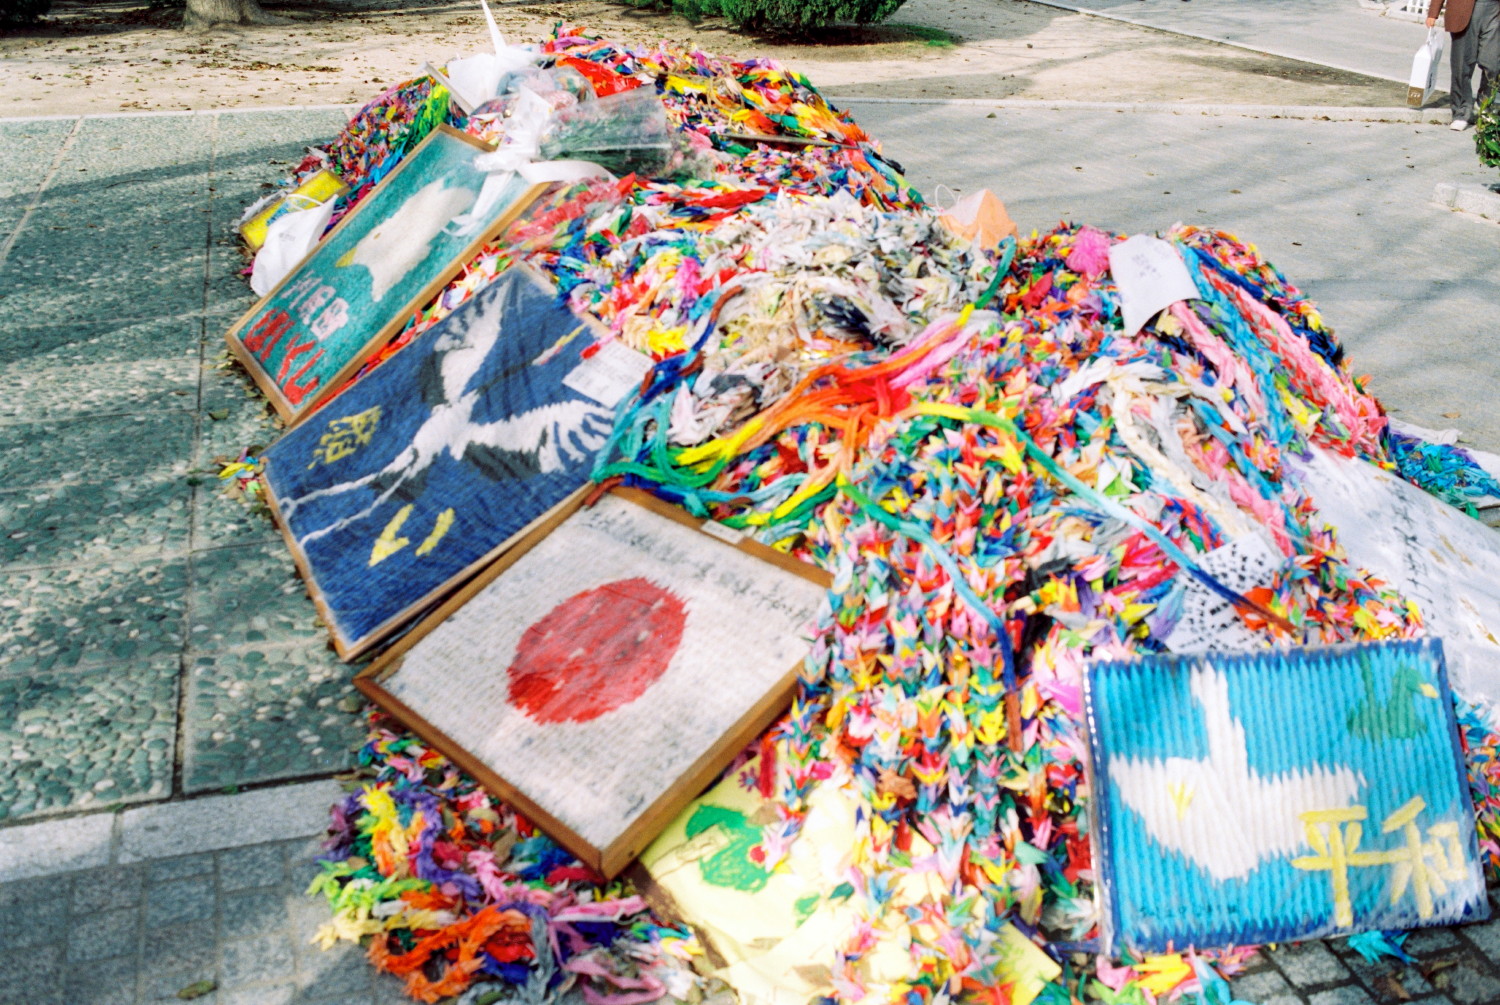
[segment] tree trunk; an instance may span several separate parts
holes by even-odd
[[[233,24],[289,24],[294,22],[289,19],[270,14],[262,9],[258,0],[187,0],[183,24],[183,30],[190,32],[205,32],[216,25]]]

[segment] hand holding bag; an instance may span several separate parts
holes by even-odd
[[[1435,26],[1428,29],[1427,39],[1414,55],[1410,74],[1407,101],[1409,107],[1420,108],[1429,100],[1434,90],[1439,66],[1441,62],[1443,51],[1442,31]]]

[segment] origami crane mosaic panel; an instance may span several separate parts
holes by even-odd
[[[474,164],[490,147],[446,125],[434,131],[352,211],[229,333],[228,342],[282,416],[299,422],[319,400],[336,391],[362,361],[386,342],[471,256],[478,246],[515,216],[541,190],[516,176],[489,175]]]
[[[368,648],[494,556],[528,526],[585,484],[595,455],[612,425],[614,399],[587,376],[600,365],[598,357],[582,358],[593,339],[584,323],[554,301],[551,285],[521,267],[507,273],[267,450],[265,477],[288,542],[303,568],[341,654],[350,657]]]
[[[1088,673],[1088,699],[1105,904],[1115,943],[1140,951],[1241,944],[1451,923],[1487,914],[1472,806],[1457,738],[1441,645],[1428,640],[1273,652],[1154,658],[1096,665]]]
[[[824,596],[827,575],[753,544],[732,545],[700,530],[698,521],[663,504],[647,505],[634,496],[610,493],[592,507],[578,510],[528,550],[507,554],[495,579],[487,574],[453,600],[474,594],[451,614],[440,609],[359,678],[367,693],[414,725],[594,868],[611,874],[629,862],[714,775],[788,703]]]

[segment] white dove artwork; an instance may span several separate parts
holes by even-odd
[[[1192,673],[1190,690],[1202,713],[1209,746],[1208,759],[1173,757],[1164,759],[1120,758],[1112,765],[1111,778],[1125,805],[1141,816],[1149,835],[1166,848],[1187,857],[1216,880],[1243,879],[1262,862],[1294,854],[1305,846],[1303,812],[1351,806],[1366,783],[1363,776],[1345,767],[1300,769],[1269,777],[1256,773],[1250,766],[1244,725],[1231,716],[1228,681],[1222,672],[1213,669]]]
[[[1486,911],[1471,797],[1457,738],[1441,642],[1425,639],[1186,656],[1156,655],[1089,666],[1086,689],[1097,815],[1098,866],[1112,945],[1147,953],[1171,947],[1241,945],[1469,920]]]
[[[428,183],[409,198],[391,215],[366,234],[336,262],[338,268],[361,266],[368,271],[371,284],[371,300],[377,303],[429,255],[433,238],[474,201],[475,193],[463,187],[449,187],[442,178]]]
[[[307,566],[341,652],[357,652],[490,554],[583,484],[613,425],[614,401],[576,392],[566,383],[576,371],[589,369],[602,353],[583,358],[592,341],[587,326],[556,301],[553,288],[525,267],[515,267],[334,400],[316,419],[295,428],[266,451],[266,477],[289,543]]]

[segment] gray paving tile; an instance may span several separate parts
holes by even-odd
[[[203,551],[232,546],[277,544],[283,540],[269,512],[264,506],[231,496],[215,475],[205,474],[194,488],[192,500],[193,527],[192,544],[195,551]]]
[[[20,210],[30,200],[44,179],[64,141],[77,123],[74,119],[21,122],[0,122],[0,218],[13,209]]]
[[[27,884],[18,882],[103,867],[110,862],[114,823],[111,813],[88,813],[29,822],[24,826],[0,829],[0,882],[9,883],[0,891],[24,889]],[[6,768],[16,768],[15,790],[28,794],[24,805],[16,809],[28,812],[35,808],[37,765],[23,762],[9,762]],[[39,896],[67,900],[69,883],[65,880]],[[11,756],[28,756],[27,747],[12,744],[6,752]]]
[[[109,910],[137,907],[141,902],[144,876],[141,867],[127,865],[121,866],[116,865],[76,873],[72,878],[71,912],[76,916],[86,916]]]
[[[276,985],[285,983],[293,971],[294,963],[290,939],[284,932],[270,935],[224,943],[221,948],[220,973],[220,993],[256,985]]]
[[[234,545],[280,541],[280,536],[265,507],[256,507],[230,496],[216,477],[224,462],[238,459],[248,450],[257,455],[282,434],[262,396],[248,389],[238,376],[212,372],[206,376],[205,401],[195,457],[196,468],[200,473],[194,496],[194,520],[193,547],[198,550]]]
[[[319,930],[331,921],[331,911],[323,897],[296,897],[288,900],[288,910],[292,920],[291,933],[299,957],[306,962],[309,952],[316,949],[313,940]]]
[[[67,1001],[101,1005],[136,1005],[138,973],[136,958],[132,955],[114,959],[89,961],[85,966],[70,966],[65,982],[64,991]]]
[[[205,852],[186,855],[178,855],[153,861],[147,864],[147,873],[149,882],[156,883],[199,876],[211,877],[215,870],[215,863],[213,855]]]
[[[0,569],[92,564],[121,557],[123,552],[142,551],[151,554],[185,553],[189,544],[192,489],[185,481],[169,480],[154,484],[122,487],[112,482],[89,485],[65,485],[0,492]]]
[[[67,933],[67,902],[65,897],[56,895],[54,879],[51,892],[40,886],[33,886],[30,892],[17,897],[0,907],[9,915],[18,919],[24,917],[25,922],[0,926],[0,954],[28,951],[32,947],[64,939]]]
[[[347,121],[348,115],[342,111],[326,109],[306,109],[293,111],[241,112],[217,115],[214,136],[215,172],[243,164],[264,165],[266,171],[284,174],[291,165],[265,165],[267,159],[290,161],[300,160],[305,146],[324,143],[338,132]]]
[[[1344,961],[1378,1005],[1400,1005],[1414,997],[1432,993],[1434,989],[1416,968],[1403,965],[1398,961],[1386,958],[1373,963],[1367,962],[1357,955]]]
[[[75,318],[163,316],[201,309],[208,213],[209,136],[203,128],[185,128],[169,120],[114,120],[128,124],[119,136],[106,136],[105,120],[88,119],[14,245],[7,268],[0,272],[0,304],[15,314],[56,321]],[[174,134],[141,148],[130,137],[159,133],[166,129]]]
[[[138,910],[131,908],[99,913],[75,920],[70,927],[67,940],[67,957],[70,964],[83,964],[115,957],[129,956],[133,958],[138,952],[141,933]]]
[[[226,895],[230,893],[268,887],[281,888],[286,876],[285,847],[279,844],[267,844],[217,853],[217,872],[220,891]]]
[[[309,989],[303,991],[294,1001],[296,1005],[375,1005],[377,1000],[371,992],[357,992],[345,994],[337,994],[326,997],[319,995],[316,989]]]
[[[134,415],[94,417],[9,425],[0,430],[0,486],[10,489],[53,484],[95,484],[106,479],[129,486],[184,478],[193,446],[194,418],[190,412],[151,412]]]
[[[189,923],[211,922],[215,912],[215,889],[211,880],[196,877],[165,882],[149,886],[146,892],[145,923],[148,928]]]
[[[200,466],[210,466],[216,457],[237,458],[248,447],[265,448],[283,434],[282,426],[263,396],[237,363],[230,370],[212,366],[204,372],[202,410],[207,420],[200,427],[196,458]],[[213,349],[218,353],[222,348],[222,343]]]
[[[185,985],[215,974],[217,963],[217,929],[210,919],[149,927],[142,949],[142,973],[168,975],[161,989],[168,995]],[[184,974],[188,975],[186,980],[177,983]]]
[[[259,985],[255,987],[221,992],[218,997],[219,1005],[289,1005],[300,1004],[295,985],[286,982],[273,985]]]
[[[1466,960],[1455,967],[1433,978],[1433,985],[1460,1005],[1493,1005],[1500,1000],[1500,979],[1480,969],[1478,961]]]
[[[0,663],[7,673],[38,672],[93,662],[135,662],[180,653],[187,588],[186,558],[171,558],[152,561],[121,560],[91,564],[0,573]]]
[[[206,791],[267,780],[343,770],[353,763],[352,749],[363,740],[363,726],[358,716],[343,710],[339,703],[352,692],[352,670],[319,644],[311,647],[251,649],[237,652],[201,654],[190,659],[183,733],[185,741],[183,784],[185,791]]]
[[[239,847],[286,841],[288,835],[322,834],[326,829],[329,806],[344,795],[339,784],[329,779],[255,789],[251,792],[226,794],[127,809],[118,817],[116,853],[120,861],[158,860],[166,855],[206,854]]]
[[[101,806],[164,797],[171,791],[177,698],[177,661],[152,664],[112,666],[36,678],[0,677],[0,748],[8,757],[7,771],[0,773],[0,819],[22,817],[39,811]]]
[[[1500,918],[1496,918],[1484,923],[1466,926],[1456,930],[1457,934],[1475,946],[1485,958],[1500,965]]]
[[[94,176],[88,184],[95,185],[138,177],[182,176],[196,171],[199,163],[206,164],[213,146],[213,124],[205,118],[168,116],[93,118],[84,119],[63,167]]]
[[[303,993],[302,1000],[324,1002],[330,999],[339,1000],[363,997],[363,1001],[368,1002],[372,993],[372,968],[362,948],[357,945],[342,942],[326,951],[312,945],[299,946],[297,978],[296,983]]]
[[[1268,969],[1238,977],[1231,982],[1233,997],[1258,1003],[1267,998],[1292,994],[1294,990],[1282,975],[1273,969]]]
[[[222,548],[195,553],[188,636],[190,648],[202,652],[249,645],[261,646],[325,640],[326,636],[289,553],[279,542],[249,547]]]
[[[111,415],[135,411],[192,411],[198,404],[199,365],[196,358],[88,365],[76,364],[62,366],[26,361],[0,365],[0,420],[34,422],[89,415]]]
[[[8,1005],[52,1005],[63,1002],[64,949],[60,944],[50,944],[22,953],[0,954],[0,1001]]]
[[[1442,928],[1425,928],[1410,932],[1403,944],[1403,948],[1412,955],[1421,957],[1453,949],[1460,944],[1452,929]]]
[[[1297,988],[1305,988],[1347,979],[1350,973],[1322,942],[1308,942],[1298,945],[1284,946],[1272,951],[1270,955],[1278,967]]]
[[[206,980],[214,982],[216,973],[215,955],[210,952],[208,964],[172,969],[154,969],[148,966],[143,969],[140,984],[140,1001],[152,1005],[181,1005],[184,1001],[177,993]],[[196,1005],[217,1005],[219,999],[213,991],[190,1000]]]
[[[199,315],[133,321],[112,321],[64,322],[48,324],[24,324],[10,318],[0,319],[0,367],[19,363],[63,367],[129,363],[166,360],[197,361],[205,324]]]
[[[260,299],[250,288],[246,278],[241,275],[242,261],[237,251],[219,247],[210,248],[208,276],[204,289],[204,312],[207,328],[206,344],[215,351],[224,345],[224,336]]]
[[[1308,999],[1309,1005],[1373,1005],[1372,1000],[1364,990],[1356,986],[1344,986],[1312,994]]]
[[[227,941],[273,934],[287,929],[290,921],[285,901],[287,894],[282,887],[247,890],[222,894],[219,899],[221,915],[220,936]]]

